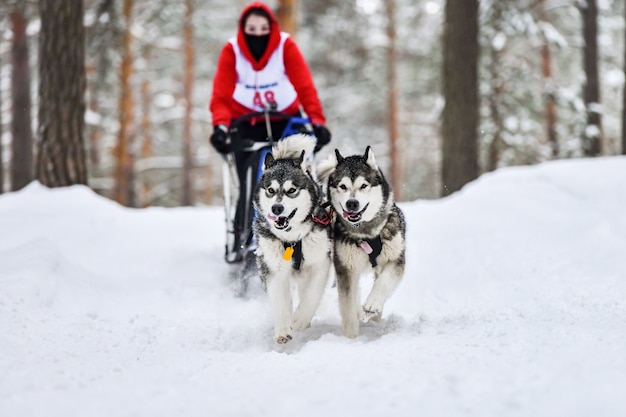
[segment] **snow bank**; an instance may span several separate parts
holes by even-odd
[[[621,416],[626,407],[626,279],[626,157],[554,162],[532,167],[508,168],[484,176],[446,199],[401,204],[409,222],[406,277],[387,305],[382,323],[362,325],[362,336],[352,341],[341,336],[335,288],[328,288],[312,326],[283,348],[273,343],[268,301],[257,285],[246,300],[234,297],[230,290],[227,265],[223,262],[223,215],[222,208],[126,209],[80,186],[50,190],[36,183],[19,192],[0,197],[0,416],[274,416],[278,415],[441,416]]]

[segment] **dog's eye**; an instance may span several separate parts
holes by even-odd
[[[290,194],[294,194],[297,191],[295,187],[292,187],[290,188],[285,192],[290,195]]]
[[[267,192],[270,196],[271,195],[275,194],[275,190],[271,187],[269,188],[267,188]]]
[[[368,185],[366,184],[362,184],[360,188],[360,189],[364,190],[363,189],[367,188]]]
[[[347,186],[344,184],[343,184],[339,185],[339,187],[340,189],[345,191],[346,189],[347,191]]]

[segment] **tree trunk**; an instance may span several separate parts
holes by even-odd
[[[101,162],[100,151],[101,127],[98,125],[90,125],[88,131],[89,132],[88,139],[88,158],[90,162],[91,172],[93,173],[99,171],[100,163]],[[98,89],[94,82],[91,83],[87,82],[88,96],[88,109],[94,114],[100,114],[100,109],[98,99]],[[87,73],[91,74],[95,72],[94,68],[92,67],[88,69]]]
[[[110,46],[116,43],[117,32],[120,24],[115,5],[116,0],[98,0],[94,18],[97,23],[88,30],[93,32],[91,43],[88,47],[92,50],[102,50],[101,54],[91,57],[91,64],[87,69],[87,87],[88,94],[87,107],[95,115],[103,116],[107,106],[102,107],[101,104],[108,95],[106,89],[106,80],[112,68],[110,53],[104,49],[115,49]],[[93,176],[102,176],[102,169],[108,169],[102,166],[102,145],[101,140],[106,129],[101,123],[87,125],[87,139],[88,159],[90,163],[90,170]]]
[[[491,120],[493,124],[493,135],[489,145],[487,163],[487,171],[493,171],[497,169],[504,146],[503,131],[503,117],[501,113],[500,106],[504,89],[504,80],[502,77],[502,50],[496,45],[491,44],[490,47],[490,55],[491,61],[488,68],[490,75],[490,86],[491,90],[488,99]],[[502,33],[502,13],[503,3],[499,1],[495,1],[492,7],[491,24],[493,31],[497,35]]]
[[[185,111],[183,131],[183,185],[182,206],[189,206],[193,204],[194,198],[193,194],[192,171],[193,167],[192,154],[192,135],[191,131],[193,104],[192,99],[192,95],[194,75],[194,54],[193,31],[193,24],[192,22],[194,9],[193,4],[193,0],[185,0],[186,8],[183,31],[184,33],[184,78],[183,82],[185,107]]]
[[[622,119],[622,155],[626,155],[626,83],[623,88]],[[624,71],[623,69],[625,80],[626,78],[626,31],[624,31]],[[624,9],[625,16],[624,14],[624,20],[626,23],[626,6]]]
[[[583,143],[584,151],[586,156],[597,156],[601,154],[602,129],[601,122],[600,95],[599,82],[597,33],[598,35],[597,20],[598,11],[597,9],[596,0],[586,0],[586,2],[581,2],[580,8],[583,20],[584,58],[584,68],[586,76],[586,81],[584,85],[584,100],[587,112],[587,125],[583,137],[584,141]]]
[[[12,24],[13,41],[12,46],[12,80],[11,84],[13,107],[13,113],[11,126],[12,130],[12,148],[10,171],[11,187],[12,191],[20,190],[33,180],[33,147],[31,119],[30,77],[28,40],[26,32],[27,22],[25,14],[24,5],[20,6],[16,5],[10,16]]]
[[[40,78],[39,95],[39,143],[37,159],[37,179],[43,184],[50,187],[57,187],[78,184],[87,184],[86,158],[84,140],[85,90],[86,86],[85,63],[85,39],[83,21],[83,1],[75,0],[60,2],[53,0],[39,0],[41,18],[41,36],[39,54],[40,58],[39,71]]]
[[[547,37],[543,33],[543,42],[541,48],[541,52],[542,72],[544,84],[544,90],[545,112],[547,132],[547,139],[552,151],[552,156],[558,156],[559,152],[558,140],[556,130],[556,104],[555,89],[552,74],[552,56],[550,46]],[[543,19],[545,14],[545,0],[540,0],[539,5],[539,13],[540,19]]]
[[[152,137],[151,107],[152,97],[150,79],[148,75],[144,75],[144,77],[141,88],[142,113],[141,126],[141,134],[142,138],[141,149],[141,158],[147,160],[153,156]],[[143,184],[142,207],[147,207],[151,205],[152,201],[152,183],[148,175],[144,175]],[[149,68],[151,63],[151,47],[145,46],[143,53],[143,58],[146,68]]]
[[[132,136],[131,132],[133,120],[133,100],[131,88],[131,78],[133,71],[133,64],[131,48],[132,38],[131,29],[134,0],[124,0],[123,7],[123,13],[125,24],[122,44],[123,54],[120,72],[120,86],[121,90],[119,102],[120,116],[120,125],[118,135],[118,141],[114,151],[116,160],[115,179],[115,187],[113,195],[113,199],[123,205],[132,207],[136,206],[134,187],[134,156],[132,150]]]
[[[280,0],[276,14],[282,30],[294,36],[296,35],[297,27],[296,11],[297,1],[295,0]]]
[[[4,190],[4,174],[3,151],[3,145],[2,140],[3,134],[2,111],[3,106],[2,105],[2,88],[0,88],[0,194],[3,194]],[[0,79],[2,79],[2,54],[0,54]],[[0,37],[0,50],[2,50],[2,37]],[[0,19],[1,22],[5,19]]]
[[[387,0],[386,4],[387,20],[387,35],[389,44],[387,51],[388,77],[388,88],[389,92],[388,99],[388,118],[389,140],[391,167],[391,181],[395,196],[397,200],[401,200],[402,192],[402,176],[400,156],[398,154],[398,115],[397,72],[396,28],[395,25],[395,0]]]
[[[443,113],[442,192],[444,196],[459,190],[466,184],[478,177],[477,135],[479,116],[478,77],[478,0],[446,0],[443,44],[444,53],[443,86],[445,102]]]

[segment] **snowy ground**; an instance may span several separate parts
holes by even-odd
[[[363,325],[361,337],[351,341],[341,335],[335,288],[329,288],[312,325],[284,348],[273,343],[268,300],[256,286],[247,300],[232,296],[223,260],[223,217],[222,208],[124,209],[83,187],[49,190],[35,183],[20,192],[0,196],[0,417],[47,416],[362,416],[624,416],[626,405],[626,157],[556,162],[534,167],[510,168],[486,175],[450,198],[401,204],[408,218],[408,260],[406,277],[386,307],[382,323]]]

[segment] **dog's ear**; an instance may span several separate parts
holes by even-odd
[[[367,164],[372,168],[377,170],[378,168],[374,155],[373,151],[371,147],[372,146],[367,146],[365,152],[363,156],[363,159],[365,159]]]
[[[265,170],[270,168],[275,164],[275,160],[272,154],[268,152],[265,157],[264,164],[264,168]]]
[[[344,159],[344,157],[340,154],[338,149],[335,149],[335,157],[336,155],[337,164],[342,162]]]

